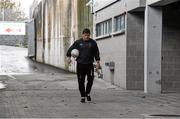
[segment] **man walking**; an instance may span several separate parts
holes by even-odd
[[[75,49],[79,50],[79,55],[76,60],[77,62],[77,74],[79,89],[81,96],[81,102],[84,103],[85,101],[85,96],[87,99],[87,101],[91,101],[91,99],[90,94],[93,83],[94,77],[94,68],[93,63],[95,58],[96,62],[96,68],[98,69],[100,68],[100,64],[99,49],[97,45],[96,41],[90,38],[90,30],[88,29],[84,29],[83,31],[82,38],[74,42],[73,44],[68,50],[67,55],[66,53],[68,63],[70,64],[71,62],[71,52],[74,48]],[[87,75],[87,82],[88,80],[86,87],[85,86],[85,78]]]

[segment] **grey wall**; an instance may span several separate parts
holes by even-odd
[[[126,34],[124,33],[121,34],[116,36],[111,35],[109,38],[104,38],[100,40],[97,40],[98,45],[100,50],[101,58],[101,62],[104,76],[104,80],[105,80],[121,87],[122,88],[126,89]],[[121,14],[125,12],[124,2],[126,1],[122,0],[105,9],[94,14],[94,29],[96,25],[96,24],[111,18],[113,19],[116,16]],[[107,62],[111,62],[111,61],[115,62],[115,71],[113,72],[112,73],[109,69],[109,67],[105,66],[106,61]],[[95,35],[94,33],[94,37],[95,39]],[[112,21],[113,23],[113,20]]]
[[[0,36],[0,45],[5,45],[14,46],[19,44],[23,44],[24,42],[24,36],[13,36],[3,35],[5,36]]]
[[[101,40],[97,41],[100,48],[104,75],[104,79],[113,83],[123,88],[128,89],[143,90],[144,86],[144,12],[138,13],[127,13],[126,16],[127,17],[125,34],[121,34],[117,36],[112,36],[109,38],[105,38]],[[96,13],[95,14],[94,18],[95,24],[103,21],[123,13],[127,10],[126,5],[126,3],[128,7],[135,8],[131,6],[134,6],[139,7],[140,5],[140,0],[130,1],[121,0],[115,4],[108,7]],[[114,73],[110,72],[108,67],[104,66],[105,62],[109,62],[110,61],[114,61],[115,63],[115,69]]]
[[[143,90],[144,86],[144,12],[140,12],[136,13],[128,13],[127,16],[127,89],[134,90]]]
[[[180,9],[180,2],[178,3],[176,3],[163,8],[163,32],[162,51],[162,57],[163,55],[162,64],[162,91],[165,92],[175,92],[179,91],[180,93],[180,22],[179,24],[180,18],[180,12],[178,12],[178,9]]]
[[[93,0],[94,4],[94,11],[96,11],[114,2],[118,0]]]
[[[125,89],[126,89],[126,39],[125,35],[119,35],[121,36],[112,37],[114,38],[109,38],[98,41],[97,40],[98,44],[101,54],[101,61],[104,77],[105,80],[121,87]],[[109,69],[110,68],[104,65],[106,64],[104,63],[112,61],[115,62],[115,71],[113,72],[110,71]]]
[[[178,1],[180,0],[146,0],[148,5],[155,6],[164,6]]]
[[[145,7],[146,3],[146,0],[124,0],[126,1],[126,5],[125,3],[127,11],[135,10],[136,9],[140,7]]]
[[[160,94],[161,92],[161,62],[162,38],[162,8],[158,8],[149,6],[146,6],[145,13],[145,28],[144,33],[145,31],[144,44],[144,92],[147,93],[151,93]]]
[[[27,33],[28,37],[28,56],[31,57],[35,57],[35,29],[34,20],[30,21],[28,24],[27,22],[28,27],[27,32],[28,30],[28,35]]]

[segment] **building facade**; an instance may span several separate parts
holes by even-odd
[[[144,79],[143,75],[144,69],[143,71],[144,65],[144,54],[143,50],[144,42],[144,15],[145,3],[138,0],[112,0],[107,2],[106,4],[97,0],[94,4],[94,37],[97,41],[100,48],[101,54],[102,64],[104,75],[104,79],[108,81],[125,89],[139,90],[143,90]],[[129,13],[135,11],[134,15]]]
[[[51,65],[71,71],[75,71],[75,64],[70,67],[67,66],[65,60],[65,55],[70,45],[81,36],[82,29],[87,28],[93,29],[93,37],[97,42],[100,49],[101,61],[103,76],[103,80],[107,81],[122,88],[129,90],[141,90],[147,93],[179,92],[180,92],[180,59],[180,25],[178,22],[180,19],[180,0],[52,0],[35,0],[33,7],[32,5],[31,15],[34,20],[35,29],[34,48],[34,56],[36,61]]]
[[[108,81],[125,89],[134,90],[144,90],[144,92],[156,93],[167,92],[179,92],[180,90],[179,86],[180,84],[179,76],[180,72],[179,68],[179,58],[180,58],[178,45],[180,40],[179,33],[179,26],[178,21],[180,17],[179,14],[179,9],[180,9],[178,0],[132,0],[111,0],[104,2],[100,0],[94,0],[93,2],[94,9],[93,13],[94,19],[94,39],[96,39],[100,48],[104,78],[104,80]]]

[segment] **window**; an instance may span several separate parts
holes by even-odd
[[[120,31],[125,29],[125,15],[121,15],[114,18],[114,30],[115,32]]]
[[[99,23],[96,25],[96,37],[101,36],[107,35],[111,33],[112,31],[112,21],[110,18],[109,20]]]

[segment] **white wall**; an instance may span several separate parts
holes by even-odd
[[[94,10],[96,11],[102,8],[115,1],[118,1],[116,0],[94,0]]]
[[[109,82],[114,82],[114,84],[126,89],[126,45],[126,34],[123,34],[109,38],[105,38],[100,40],[97,40],[98,45],[100,50],[101,62],[102,67],[104,76],[104,80],[105,80]],[[111,6],[98,12],[94,14],[94,27],[96,26],[96,22],[97,23],[104,21],[108,19],[113,18],[118,15],[125,13],[125,0],[120,0],[122,1],[117,2]],[[112,61],[115,62],[115,69],[114,74],[108,69],[110,68],[104,65],[106,64],[104,63]],[[95,39],[95,35],[94,33],[94,37]],[[94,29],[95,31],[95,28]]]

